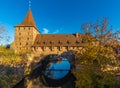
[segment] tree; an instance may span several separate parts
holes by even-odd
[[[99,18],[95,24],[91,23],[86,23],[82,25],[81,30],[83,30],[84,34],[90,35],[95,37],[95,39],[99,41],[103,44],[104,42],[104,44],[107,43],[111,43],[120,41],[120,30],[117,31],[113,30],[113,27],[109,25],[108,20],[107,18],[104,18],[101,22]]]
[[[11,37],[6,34],[7,32],[5,28],[3,28],[5,27],[0,24],[0,44],[3,44],[3,42],[9,42],[10,38]]]
[[[85,46],[82,51],[76,53],[76,64],[78,68],[78,70],[73,70],[73,72],[77,79],[76,82],[76,87],[81,88],[108,88],[114,86],[117,82],[115,75],[116,71],[112,70],[113,69],[107,70],[108,66],[117,66],[117,63],[116,54],[112,46],[110,45],[116,42],[117,43],[119,43],[119,38],[114,34],[118,33],[117,34],[119,33],[117,32],[113,33],[112,28],[111,26],[108,26],[108,22],[106,18],[105,19],[104,18],[100,24],[99,21],[95,24],[91,23],[83,24],[81,29],[84,31],[84,35],[82,39],[82,41],[87,41],[82,43],[88,46]]]

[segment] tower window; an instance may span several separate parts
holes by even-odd
[[[21,33],[18,34],[21,35]]]
[[[25,44],[28,45],[28,43]]]
[[[26,39],[29,40],[29,38]]]
[[[17,28],[20,30],[20,27]]]

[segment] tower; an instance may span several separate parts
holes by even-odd
[[[19,53],[24,52],[30,52],[31,50],[31,48],[34,42],[36,35],[40,33],[39,32],[37,28],[36,29],[36,25],[34,19],[32,15],[32,11],[29,9],[25,18],[23,22],[15,26],[15,37],[13,45],[13,50],[14,48],[15,52]]]

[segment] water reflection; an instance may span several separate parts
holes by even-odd
[[[45,75],[50,78],[55,79],[60,79],[66,76],[70,70],[70,65],[69,61],[65,58],[64,58],[60,57],[62,58],[57,58],[57,59],[56,63],[54,60],[50,62],[50,63],[45,72]]]

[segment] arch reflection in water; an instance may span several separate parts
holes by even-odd
[[[70,69],[70,65],[69,61],[65,58],[60,57],[62,58],[58,58],[56,62],[54,62],[54,60],[50,62],[49,66],[48,67],[47,69],[46,67],[45,74],[48,78],[54,79],[58,80],[56,79],[61,79],[67,75],[69,73]]]

